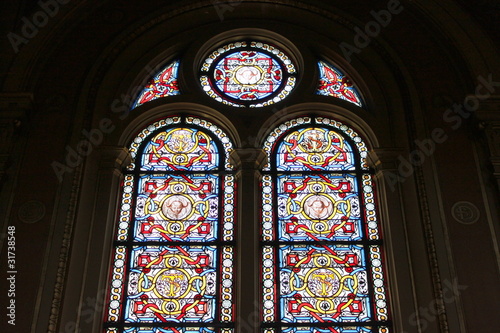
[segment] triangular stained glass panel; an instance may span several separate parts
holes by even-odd
[[[179,61],[174,61],[165,67],[150,80],[145,86],[139,95],[137,99],[132,108],[133,109],[147,102],[160,98],[170,96],[179,95],[180,93],[178,83],[178,73]]]
[[[319,83],[316,94],[321,95],[330,96],[342,99],[361,107],[363,106],[360,95],[350,79],[337,68],[322,61],[318,61],[320,75]]]

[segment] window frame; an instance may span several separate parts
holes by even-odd
[[[299,242],[291,240],[287,241],[279,240],[278,233],[279,224],[277,199],[279,195],[278,190],[278,181],[279,175],[294,174],[306,175],[311,174],[353,175],[356,180],[358,191],[357,195],[359,199],[362,236],[360,240],[340,241],[332,241],[327,245],[344,244],[351,245],[362,244],[366,265],[364,270],[367,276],[368,286],[368,295],[371,315],[373,319],[365,324],[349,322],[336,321],[312,324],[292,324],[287,327],[307,327],[323,329],[334,326],[345,327],[350,325],[359,327],[370,326],[370,332],[386,333],[391,330],[392,323],[390,319],[387,290],[386,265],[382,264],[380,270],[382,285],[374,288],[374,274],[373,260],[383,260],[384,251],[380,218],[377,222],[378,204],[375,191],[374,170],[367,165],[368,150],[363,139],[358,135],[356,131],[331,117],[323,117],[312,113],[307,116],[293,118],[283,123],[276,125],[267,137],[264,145],[269,161],[262,171],[263,177],[270,176],[271,195],[266,195],[263,189],[262,206],[268,201],[272,201],[272,213],[267,215],[273,224],[272,231],[273,235],[265,236],[261,239],[261,260],[262,265],[261,276],[263,281],[271,275],[274,282],[274,289],[272,293],[262,281],[261,288],[263,292],[262,303],[268,300],[270,294],[274,293],[273,301],[278,309],[266,317],[266,306],[261,306],[262,316],[261,330],[267,333],[281,333],[283,327],[288,325],[280,319],[281,315],[280,270],[280,247],[286,244],[318,244],[323,243],[309,241]],[[328,128],[344,138],[351,147],[354,160],[354,170],[313,171],[281,171],[277,169],[278,148],[288,134],[307,128]],[[371,240],[368,230],[365,197],[367,193],[363,189],[363,175],[368,175],[372,193],[370,200],[375,207],[373,213],[377,224],[375,228],[378,235]],[[273,249],[272,253],[274,264],[272,269],[265,269],[264,261],[270,257],[263,252],[266,247]],[[385,314],[378,313],[376,302],[384,301],[382,308]],[[371,250],[373,246],[378,246],[378,254],[372,254]],[[261,229],[266,218],[265,212],[261,224]],[[265,187],[263,179],[261,186]]]
[[[224,131],[210,121],[202,117],[181,112],[180,115],[171,115],[144,126],[131,142],[128,150],[132,158],[131,163],[123,169],[124,181],[120,184],[123,205],[127,194],[125,190],[126,185],[132,182],[133,190],[129,193],[132,201],[127,213],[121,208],[118,216],[118,220],[128,219],[128,226],[124,228],[116,227],[112,249],[115,261],[110,268],[110,281],[106,298],[105,316],[103,327],[107,333],[125,332],[125,328],[166,328],[175,326],[187,329],[197,327],[207,332],[231,333],[234,329],[235,307],[235,289],[232,283],[228,288],[220,282],[227,280],[229,275],[233,279],[235,273],[234,264],[236,253],[236,246],[235,231],[237,227],[236,216],[233,209],[228,217],[225,205],[237,205],[237,198],[234,167],[230,162],[229,156],[233,148],[233,142]],[[213,310],[215,317],[213,321],[208,323],[179,323],[167,322],[168,326],[157,322],[141,324],[137,322],[127,323],[125,319],[130,271],[131,257],[134,247],[161,246],[176,246],[203,246],[216,247],[217,264],[216,268],[215,305]],[[217,231],[216,240],[205,242],[179,241],[134,241],[136,222],[135,214],[141,176],[148,175],[202,175],[211,175],[217,177],[218,185]],[[217,149],[217,166],[211,170],[183,171],[155,170],[143,170],[141,161],[146,148],[154,137],[161,132],[183,128],[189,128],[200,131],[209,136]],[[116,271],[117,254],[122,260],[125,256],[125,266],[122,280],[120,301],[117,320],[110,320],[110,305],[114,298],[111,277]],[[231,301],[230,309],[221,310],[222,299]],[[229,255],[232,265],[227,267],[222,261]],[[224,226],[226,219],[230,219],[231,228]],[[228,183],[232,184],[230,192],[225,187]],[[121,254],[117,253],[119,248],[127,249]],[[223,316],[232,320],[223,320]],[[223,140],[215,134],[222,135]],[[231,250],[228,255],[227,249]],[[225,236],[224,231],[229,235]]]

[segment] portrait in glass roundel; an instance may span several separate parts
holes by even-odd
[[[279,102],[288,96],[295,86],[296,78],[296,69],[291,59],[281,50],[272,45],[256,41],[248,42],[242,41],[228,44],[213,51],[205,60],[202,66],[200,79],[203,90],[210,96],[221,103],[237,107],[262,107]]]

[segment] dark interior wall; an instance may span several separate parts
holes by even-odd
[[[239,114],[199,94],[199,87],[191,83],[197,74],[194,66],[184,68],[180,79],[184,93],[173,101],[179,105],[194,103],[206,105],[205,115],[213,109],[230,122],[236,140],[247,146],[258,146],[258,134],[262,123],[277,123],[286,113],[330,103],[319,96],[313,96],[314,57],[325,57],[349,72],[364,94],[368,106],[362,110],[337,102],[347,119],[357,119],[358,129],[371,133],[373,150],[390,148],[398,152],[392,157],[396,173],[403,174],[399,182],[381,178],[390,193],[392,187],[400,188],[400,203],[409,236],[401,241],[391,239],[394,248],[406,248],[411,279],[407,292],[415,297],[395,326],[408,331],[442,332],[449,331],[466,332],[491,331],[500,301],[498,234],[498,187],[490,157],[492,139],[484,132],[499,111],[494,95],[499,95],[498,33],[494,18],[499,6],[482,2],[483,11],[461,2],[405,1],[362,2],[318,1],[147,1],[54,1],[4,3],[1,11],[3,36],[0,50],[0,119],[2,127],[0,149],[0,205],[3,228],[1,267],[7,267],[9,226],[15,226],[15,276],[16,326],[9,325],[3,316],[0,326],[9,332],[70,332],[72,323],[86,325],[78,307],[87,302],[85,293],[74,288],[78,283],[70,281],[88,254],[74,249],[88,249],[89,240],[76,237],[85,226],[85,211],[98,204],[90,199],[93,189],[90,184],[98,179],[93,163],[102,147],[124,145],[121,138],[140,116],[139,112],[155,114],[154,107],[162,108],[163,100],[129,114],[123,111],[133,94],[133,88],[143,83],[153,68],[172,57],[181,56],[195,63],[200,48],[216,37],[222,42],[238,35],[223,35],[227,31],[239,31],[270,38],[275,34],[301,54],[303,74],[299,92],[280,105]],[[114,127],[85,159],[72,152],[83,139],[82,130],[96,129],[103,118],[110,119]],[[454,205],[465,200],[478,207],[480,219],[472,224],[459,223],[452,214]],[[385,26],[378,24],[380,31],[365,39],[357,32],[367,28],[381,10],[393,11]],[[405,174],[403,165],[415,150],[425,153],[423,163]],[[490,110],[487,122],[466,109],[466,95],[480,102],[475,110]],[[447,315],[424,314],[441,293]],[[10,283],[2,283],[0,289],[0,309],[8,308]],[[445,303],[452,284],[466,286],[450,302]],[[0,273],[3,282],[12,275],[4,268]],[[399,270],[395,259],[392,270]],[[293,105],[308,102],[298,109]],[[385,204],[391,211],[394,202]]]

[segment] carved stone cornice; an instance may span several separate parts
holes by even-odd
[[[368,165],[375,171],[374,177],[382,182],[386,182],[389,187],[394,190],[396,185],[401,181],[405,181],[401,177],[403,176],[399,174],[398,167],[400,167],[400,162],[399,158],[405,150],[401,148],[376,148],[371,150],[368,154],[367,161]]]
[[[31,93],[0,93],[0,154],[5,146],[10,141],[13,136],[21,127],[28,115],[33,110],[33,97]]]
[[[401,148],[376,148],[371,150],[368,154],[368,165],[378,172],[383,171],[393,171],[397,170],[398,166],[398,157],[405,151]]]
[[[490,158],[493,168],[493,173],[497,181],[500,190],[500,95],[496,95],[480,102],[479,108],[476,112],[476,116],[480,123],[480,128],[484,131],[489,150]]]
[[[33,97],[31,93],[0,93],[0,182],[3,178],[3,176],[10,164],[11,155],[13,148],[25,122],[28,114],[33,110]]]
[[[131,157],[129,152],[127,148],[122,147],[108,146],[102,146],[97,150],[99,154],[97,158],[99,159],[98,166],[101,171],[105,170],[120,171],[131,163]]]
[[[25,92],[4,92],[0,94],[0,110],[2,115],[7,110],[13,110],[11,111],[20,110],[31,110],[33,106],[33,94]]]

